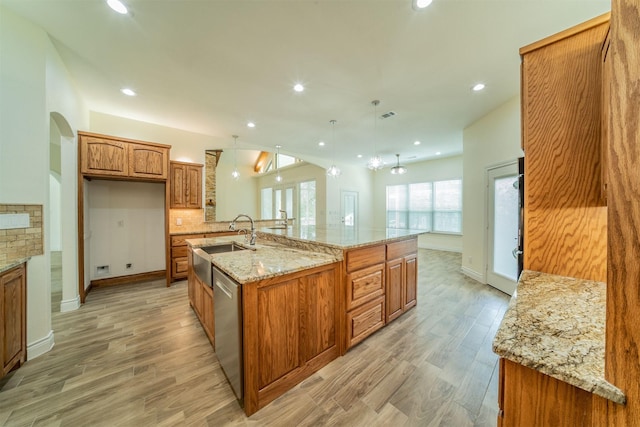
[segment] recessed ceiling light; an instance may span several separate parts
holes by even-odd
[[[441,155],[441,152],[439,151],[434,154],[437,156]]]
[[[128,12],[127,7],[119,0],[107,0],[107,3],[111,9],[112,8],[115,11],[121,14],[127,14]]]
[[[429,6],[432,2],[432,0],[414,0],[415,7],[419,9],[423,9]]]
[[[326,145],[325,144],[323,141],[321,141],[317,144],[322,147]]]
[[[473,91],[480,91],[484,89],[485,87],[486,86],[482,83],[476,83],[472,88]]]
[[[128,96],[136,96],[136,92],[129,88],[125,88],[121,89],[121,91],[122,93]]]
[[[248,121],[247,126],[251,128],[255,128],[255,126],[256,126],[254,122],[249,122]]]
[[[361,158],[364,156],[362,154],[358,154],[357,157],[357,158]]]
[[[416,146],[421,144],[421,142],[420,141],[416,141],[415,140],[414,145],[416,145]]]
[[[298,83],[299,84],[295,84],[293,88],[295,92],[303,92],[304,90],[304,86],[302,84]]]

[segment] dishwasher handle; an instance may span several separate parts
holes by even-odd
[[[215,279],[215,284],[229,299],[233,299],[232,292],[220,279],[216,278]]]

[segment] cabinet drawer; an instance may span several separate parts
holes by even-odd
[[[392,260],[397,259],[405,256],[409,254],[417,252],[417,238],[387,244],[387,255],[386,260]]]
[[[203,238],[205,237],[205,234],[201,233],[202,234],[181,235],[177,235],[171,236],[171,245],[172,247],[181,246],[186,246],[186,240],[190,239]]]
[[[384,296],[380,296],[374,300],[367,303],[362,306],[347,313],[347,325],[348,347],[353,346],[384,326],[385,322],[385,303]]]
[[[385,244],[374,246],[359,249],[349,250],[346,255],[346,268],[348,272],[350,272],[361,269],[368,266],[381,263],[385,261]]]
[[[347,277],[347,310],[354,308],[374,298],[384,294],[384,264],[379,264],[348,274]]]
[[[171,251],[171,255],[173,259],[174,258],[186,257],[188,252],[188,247],[186,246],[179,246],[175,247],[172,247]]]
[[[174,279],[181,278],[186,278],[188,273],[188,257],[181,257],[177,258],[172,258],[172,276]]]

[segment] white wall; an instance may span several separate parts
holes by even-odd
[[[386,224],[386,186],[401,184],[438,181],[463,178],[462,156],[454,156],[444,158],[407,164],[408,172],[403,175],[391,175],[389,167],[373,173],[374,179],[373,191],[376,196],[374,200],[373,211],[375,215],[374,223],[376,228],[384,228]],[[458,252],[462,252],[462,236],[458,235],[431,233],[419,236],[418,247]],[[463,233],[467,231],[463,228]]]
[[[464,130],[463,149],[463,169],[464,173],[463,188],[463,241],[462,272],[486,284],[487,240],[486,234],[487,216],[486,200],[487,196],[487,168],[493,166],[522,157],[523,153],[520,147],[521,140],[520,119],[520,97],[515,97],[469,126]]]
[[[62,96],[58,91],[71,87],[65,70],[60,68],[61,62],[46,33],[42,30],[0,6],[0,94],[0,185],[0,203],[43,204],[44,226],[44,255],[32,257],[28,264],[27,307],[27,358],[31,359],[49,350],[54,342],[51,324],[50,293],[50,242],[47,234],[50,226],[49,201],[49,114],[54,105],[75,126],[82,125],[81,102],[73,90]],[[66,102],[57,99],[65,98]]]
[[[238,164],[238,169],[241,177],[237,180],[233,180],[231,174],[234,168],[233,154],[232,150],[225,150],[220,159],[216,169],[216,221],[231,221],[240,213],[247,214],[253,218],[258,219],[260,215],[260,211],[258,181],[255,178],[256,174],[253,169],[249,164]],[[255,160],[260,153],[257,151],[252,151],[255,155]]]
[[[92,180],[89,184],[89,215],[91,231],[91,259],[86,262],[85,268],[90,269],[90,279],[100,279],[155,271],[165,269],[164,244],[164,200],[165,185],[160,183]],[[109,265],[109,274],[99,276],[95,268],[100,265]],[[127,262],[133,264],[131,269],[126,269]]]
[[[341,225],[342,214],[342,191],[353,191],[358,193],[358,227],[371,228],[374,224],[374,213],[372,207],[374,199],[376,195],[372,190],[372,176],[368,169],[361,166],[357,167],[339,164],[338,165],[341,170],[341,175],[337,178],[326,177],[326,173],[323,168],[324,177],[326,184],[326,225],[331,226]]]

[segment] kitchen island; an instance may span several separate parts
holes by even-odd
[[[258,242],[253,249],[210,255],[211,264],[241,286],[244,405],[245,412],[250,415],[282,394],[415,305],[417,280],[417,235],[422,232],[403,230],[350,230],[341,228],[288,227],[280,229],[266,228],[258,230]],[[193,270],[193,249],[232,241],[249,248],[241,235],[226,237],[189,240],[189,279],[190,299],[196,313],[207,310],[207,298],[197,297],[207,291]],[[206,325],[206,320],[213,321],[212,313],[199,316],[205,330],[215,331],[215,325]],[[215,336],[208,336],[215,348]]]

